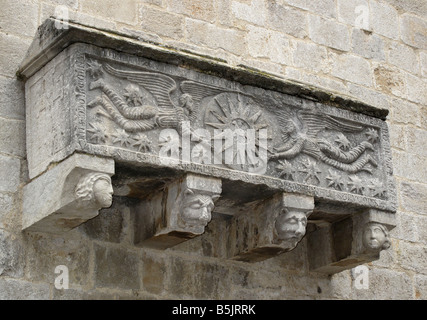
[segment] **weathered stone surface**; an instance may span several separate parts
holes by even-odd
[[[308,257],[310,268],[312,271],[330,274],[336,273],[378,259],[381,252],[390,248],[391,244],[390,232],[396,225],[395,219],[390,217],[387,213],[375,210],[372,210],[363,214],[355,214],[350,217],[345,217],[340,220],[331,223],[327,223],[318,221],[319,227],[308,235]]]
[[[110,176],[114,174],[114,160],[79,154],[75,154],[54,167],[35,179],[25,186],[23,198],[23,228],[32,231],[39,231],[57,233],[67,231],[98,215],[99,209],[111,206],[113,189],[112,189]]]
[[[400,186],[401,194],[401,205],[404,210],[421,214],[427,214],[427,187],[423,184],[417,183],[401,182]]]
[[[32,37],[36,32],[38,20],[38,4],[31,2],[18,0],[18,1],[9,2],[9,1],[2,3],[2,10],[0,13],[0,28],[4,33],[20,34],[20,35]],[[10,16],[14,16],[14,19],[6,19]]]
[[[353,0],[355,1],[337,0],[338,16],[338,21],[348,24],[357,28],[361,30],[371,30],[371,19],[368,0]]]
[[[427,276],[423,275],[416,275],[414,278],[415,293],[415,297],[416,299],[425,300],[427,297]]]
[[[316,72],[324,72],[326,73],[330,71],[327,49],[323,47],[319,47],[319,46],[312,43],[302,42],[297,42],[296,47],[293,53],[293,61],[295,66],[301,68],[308,69],[312,70]]]
[[[350,37],[348,28],[345,24],[338,23],[332,20],[327,20],[319,16],[313,15],[309,15],[309,35],[312,40],[316,43],[330,47],[339,50],[344,51],[348,51],[350,48]]]
[[[211,23],[215,22],[217,17],[216,14],[216,4],[215,2],[199,0],[172,0],[167,4],[173,8],[176,13],[191,17],[195,19],[207,21]]]
[[[0,33],[0,46],[2,47],[2,51],[0,53],[0,74],[4,76],[14,77],[19,67],[17,67],[24,57],[26,51],[29,45],[29,41],[20,37],[5,33]]]
[[[24,140],[25,134],[25,122],[21,120],[12,120],[0,119],[0,149],[3,153],[21,157],[25,157],[25,146],[20,143],[20,141]]]
[[[242,55],[245,50],[245,41],[244,34],[242,31],[231,29],[217,27],[216,25],[202,21],[189,18],[186,18],[185,23],[185,28],[189,43],[199,46],[206,46],[216,50],[221,49],[236,55]]]
[[[118,162],[143,163],[216,176],[217,178],[246,179],[252,183],[266,183],[272,189],[313,195],[304,185],[315,187],[314,195],[361,204],[361,200],[368,206],[393,209],[392,182],[390,178],[387,129],[384,123],[378,120],[287,95],[197,73],[187,73],[186,80],[182,79],[182,70],[142,58],[81,45],[76,45],[64,51],[44,67],[43,72],[27,82],[29,106],[33,97],[46,102],[29,109],[28,117],[44,124],[42,128],[54,127],[47,139],[39,139],[47,131],[38,131],[36,122],[27,125],[31,134],[29,140],[30,178],[53,161],[58,161],[74,150],[113,158]],[[357,56],[346,55],[335,59],[339,71],[333,71],[345,79],[367,85],[371,80],[368,63]],[[218,154],[218,143],[225,143],[226,133],[236,129],[253,130],[256,136],[252,150],[239,150],[237,139],[222,155]],[[78,94],[71,93],[72,87],[66,87],[70,96],[38,92],[57,75],[63,78],[64,72],[75,78]],[[354,184],[362,170],[370,173],[367,177],[372,187],[355,189]],[[114,64],[121,60],[141,66],[151,66],[145,71],[129,71]],[[62,101],[69,113],[63,111],[52,118],[47,117],[46,108],[59,113],[54,101]],[[316,149],[312,152],[301,145],[304,139],[303,132],[308,132],[309,139],[321,139],[313,142]],[[79,117],[76,126],[61,125],[72,112]],[[204,136],[211,148],[197,141],[196,131]],[[37,139],[41,141],[41,147],[52,150],[39,156]],[[68,65],[67,55],[78,57],[74,66]],[[175,142],[166,142],[171,138],[181,140],[181,152]],[[333,181],[338,175],[348,183],[337,184]],[[272,134],[276,129],[282,130],[283,138]],[[242,117],[244,121],[234,126],[233,119]],[[243,105],[252,105],[248,111],[243,111]],[[224,135],[217,139],[218,130],[223,130]],[[173,92],[179,86],[182,93]],[[378,152],[383,152],[381,164]],[[379,192],[378,187],[390,190]],[[58,143],[47,143],[51,138]],[[262,29],[254,27],[255,34]],[[92,58],[85,57],[90,50]],[[264,179],[264,176],[282,179]],[[285,133],[281,127],[289,127]],[[271,59],[282,59],[273,55]],[[224,108],[231,108],[227,114]],[[61,74],[57,71],[65,68]],[[357,73],[361,78],[353,77]]]
[[[291,7],[282,5],[279,3],[271,1],[267,1],[267,10],[270,17],[268,23],[272,28],[284,33],[294,36],[294,37],[303,38],[307,36],[307,15],[303,11],[295,9]]]
[[[137,1],[133,0],[124,0],[120,3],[113,1],[98,1],[82,0],[80,3],[83,11],[88,12],[96,16],[101,16],[106,19],[111,19],[120,22],[124,22],[130,24],[135,23],[137,18],[136,11],[137,5]]]
[[[384,42],[381,37],[374,34],[368,34],[364,31],[359,29],[354,29],[352,32],[352,39],[351,37],[352,45],[352,50],[353,52],[362,56],[368,59],[385,60]]]
[[[125,240],[129,231],[125,214],[129,211],[127,206],[119,203],[118,199],[114,199],[112,207],[101,210],[99,215],[89,220],[80,226],[83,231],[89,238],[104,241],[118,243]]]
[[[143,254],[142,259],[143,260],[142,267],[141,275],[142,281],[142,285],[144,289],[151,293],[158,294],[162,294],[166,289],[166,268],[165,259],[154,254],[147,252]]]
[[[373,74],[375,82],[376,88],[386,93],[390,94],[390,93],[396,96],[404,98],[406,95],[407,86],[404,72],[394,67],[390,67],[382,65],[379,65],[373,69]]]
[[[403,14],[400,19],[401,39],[407,44],[414,47],[422,49],[427,49],[427,22],[412,14]]]
[[[16,79],[12,79],[7,77],[0,76],[0,104],[2,107],[0,110],[0,116],[4,118],[10,119],[25,120],[24,90],[24,84]]]
[[[165,249],[171,247],[202,234],[206,226],[211,221],[211,213],[214,207],[214,203],[221,194],[221,180],[209,177],[205,177],[191,174],[188,174],[183,177],[165,186],[162,191],[149,195],[147,199],[138,204],[134,209],[135,221],[135,231],[134,240],[135,244],[160,249]]]
[[[266,20],[266,10],[265,6],[264,1],[260,0],[253,0],[247,3],[243,3],[236,1],[232,1],[231,6],[231,11],[236,18],[239,19],[244,20],[257,25],[263,25]]]
[[[413,299],[412,281],[410,275],[404,272],[379,268],[373,269],[369,268],[368,289],[354,289],[354,294],[353,299],[367,299],[367,297],[372,296],[379,300]]]
[[[280,193],[271,198],[258,203],[249,203],[246,208],[246,212],[235,216],[231,222],[227,247],[230,247],[229,256],[234,260],[253,262],[258,262],[281,254],[294,249],[304,236],[306,231],[307,220],[314,208],[314,199],[311,197],[300,195]]]
[[[25,264],[24,261],[25,254],[20,238],[15,237],[13,234],[4,230],[0,229],[0,276],[4,276],[18,278],[23,276]]]
[[[393,7],[385,3],[381,2],[374,1],[370,1],[369,7],[372,29],[373,32],[386,37],[397,40],[399,37],[399,21],[398,14],[397,10]]]
[[[416,273],[427,274],[427,248],[421,245],[415,244],[409,242],[401,241],[399,245],[398,260],[403,268],[407,270],[415,271]]]
[[[427,3],[422,1],[414,0],[385,0],[400,11],[404,11],[411,12],[418,15],[422,16],[426,16],[427,14]]]
[[[373,82],[373,76],[370,64],[364,59],[358,56],[350,54],[333,54],[332,57],[331,69],[331,73],[335,76],[344,80],[367,86],[372,86]]]
[[[392,64],[398,67],[406,70],[414,74],[419,74],[419,69],[420,65],[419,65],[417,52],[411,47],[406,45],[393,42],[390,45],[388,49],[388,61]]]
[[[208,263],[201,261],[197,261],[189,260],[178,257],[172,257],[169,266],[170,266],[169,277],[167,284],[170,293],[174,296],[180,299],[185,299],[192,296],[198,296],[204,299],[211,297],[215,299],[223,299],[228,297],[227,287],[229,287],[228,282],[228,276],[229,272],[227,267],[219,264]]]
[[[98,287],[108,287],[126,289],[140,289],[140,281],[139,266],[140,256],[136,251],[118,247],[108,247],[94,243],[95,267],[95,285]]]
[[[25,233],[25,241],[27,249],[27,259],[26,264],[27,276],[36,281],[53,284],[58,275],[55,271],[55,268],[60,265],[66,266],[69,271],[69,288],[77,285],[86,286],[91,282],[90,265],[90,260],[91,252],[90,248],[87,244],[87,240],[78,237],[78,233],[72,231],[65,236],[58,236],[49,234],[29,233]]]
[[[250,27],[247,37],[248,47],[249,54],[253,57],[258,58],[267,58],[274,62],[286,65],[291,65],[291,52],[290,43],[288,37],[281,33],[263,28],[257,27]]]
[[[427,91],[423,89],[427,88],[427,80],[407,73],[406,75],[407,91],[408,100],[417,103],[421,105],[427,105]]]
[[[157,154],[149,150],[152,146],[146,141],[158,143],[158,137],[149,130],[137,133],[148,134],[145,141],[143,135],[138,135],[139,140],[127,138],[123,133],[119,121],[108,119],[109,111],[100,105],[93,109],[87,106],[94,98],[108,95],[99,88],[89,88],[97,79],[92,78],[96,71],[90,68],[95,66],[92,62],[105,63],[116,71],[123,72],[122,76],[110,74],[104,65],[101,69],[107,84],[111,84],[117,95],[128,104],[139,104],[137,90],[129,84],[139,87],[144,101],[148,101],[149,106],[159,107],[165,100],[155,94],[156,90],[124,77],[125,74],[140,76],[145,72],[169,77],[174,80],[178,89],[170,94],[171,101],[181,107],[183,102],[190,103],[189,99],[181,98],[181,85],[186,80],[211,87],[218,86],[225,95],[204,97],[196,106],[209,107],[210,115],[219,114],[221,107],[214,109],[215,104],[225,103],[227,98],[231,101],[230,105],[238,105],[239,99],[257,110],[261,110],[261,116],[270,115],[269,121],[274,129],[282,127],[276,123],[277,115],[272,109],[287,110],[317,110],[313,115],[318,118],[325,113],[341,124],[345,123],[363,127],[363,131],[357,132],[337,130],[326,127],[315,138],[327,141],[342,152],[346,152],[366,141],[372,144],[375,150],[365,150],[363,154],[368,154],[376,160],[384,160],[389,156],[380,152],[388,149],[388,130],[379,122],[369,120],[364,114],[353,116],[348,110],[332,112],[330,106],[319,103],[315,103],[279,92],[271,93],[271,88],[261,90],[253,83],[245,87],[245,82],[239,83],[232,79],[221,80],[193,70],[183,56],[171,58],[183,67],[174,72],[175,65],[169,68],[151,60],[152,56],[146,59],[131,54],[119,53],[113,50],[105,49],[105,56],[94,50],[90,52],[75,44],[76,52],[84,52],[83,64],[79,65],[86,71],[74,80],[84,79],[85,92],[82,113],[76,117],[83,120],[83,134],[70,134],[71,138],[79,137],[84,139],[74,140],[79,151],[110,157],[114,159],[118,165],[125,165],[144,175],[148,166],[155,166],[158,170],[154,180],[169,179],[177,170],[180,174],[187,169],[196,173],[206,172],[225,181],[225,192],[221,204],[221,213],[227,212],[227,200],[235,204],[239,197],[257,196],[261,199],[266,197],[265,190],[271,192],[284,189],[290,192],[302,192],[315,198],[317,204],[337,202],[344,211],[351,210],[357,205],[356,211],[364,207],[378,206],[383,208],[389,204],[388,192],[384,193],[375,183],[376,179],[393,183],[387,180],[391,170],[391,162],[387,163],[388,168],[384,169],[381,162],[379,168],[364,167],[372,170],[373,175],[366,171],[353,173],[348,172],[342,168],[350,169],[341,163],[341,169],[327,163],[322,163],[321,158],[301,152],[293,158],[285,153],[280,162],[272,159],[266,175],[249,172],[239,167],[226,168],[205,163],[194,163],[187,165],[169,167],[153,159]],[[95,220],[86,232],[89,251],[89,283],[102,288],[92,292],[93,296],[122,297],[134,295],[129,291],[140,292],[143,296],[152,294],[152,297],[217,298],[253,297],[258,298],[285,298],[299,297],[322,298],[331,296],[336,298],[349,297],[348,289],[343,289],[334,295],[335,289],[328,287],[329,280],[325,277],[309,274],[305,259],[306,247],[299,247],[274,261],[254,267],[245,267],[242,263],[231,261],[223,263],[223,259],[215,260],[211,257],[221,257],[224,251],[215,246],[215,240],[220,234],[217,230],[208,235],[202,235],[196,244],[187,243],[186,251],[172,250],[160,254],[152,250],[130,248],[132,244],[127,236],[125,243],[121,242],[124,235],[119,229],[124,222],[117,214],[102,220]],[[128,196],[134,203],[141,200],[142,195],[138,193],[138,187],[143,188],[143,183],[132,185],[135,189],[122,185],[116,180],[122,191],[128,187],[131,193],[122,192],[120,196]],[[288,140],[282,136],[273,141],[272,147],[283,148],[278,153],[288,152],[286,142],[291,143],[292,139]],[[299,129],[304,125],[311,126],[314,122],[300,122],[303,112],[287,117],[293,119]],[[307,48],[317,48],[306,38],[306,43],[291,48],[302,52]],[[320,45],[318,52],[313,55],[321,61],[325,52],[335,52]],[[117,261],[121,260],[126,261],[127,257],[137,268],[137,272],[128,265],[123,268]],[[103,124],[106,130],[97,134],[95,128],[89,124]],[[122,279],[124,273],[132,281],[141,283],[141,287],[131,285],[130,280]],[[306,69],[309,58],[298,61],[300,67]],[[382,139],[376,141],[375,134],[364,135],[373,128]],[[69,297],[78,297],[83,289],[77,288]],[[48,80],[52,73],[45,74],[46,86],[52,85]],[[69,133],[65,130],[55,130],[58,136]],[[336,239],[342,239],[347,228],[342,228],[340,236]],[[315,72],[325,72],[322,67],[315,66]],[[198,141],[192,141],[192,146],[203,147]],[[245,184],[253,186],[250,193],[244,188]],[[81,99],[77,99],[68,104],[73,107]],[[123,129],[125,134],[132,138],[131,131]],[[360,88],[370,91],[359,80]],[[72,95],[76,87],[72,84],[69,91]],[[193,91],[193,98],[204,89]],[[45,101],[55,101],[50,97],[46,94]],[[66,59],[80,59],[77,54]],[[336,177],[339,172],[344,172],[345,177]],[[381,263],[380,268],[386,268],[387,261]],[[352,104],[343,103],[342,108],[345,109]],[[193,244],[199,250],[190,252]],[[355,177],[360,177],[364,184],[360,184]],[[192,22],[195,33],[198,24]],[[347,84],[345,79],[341,87],[345,89]],[[406,288],[398,294],[406,295]],[[337,101],[348,101],[337,96]],[[335,79],[329,74],[323,78]],[[307,86],[299,93],[310,90]],[[333,137],[334,132],[344,135]],[[137,259],[128,258],[136,253]],[[106,44],[101,41],[99,45],[103,48]],[[235,28],[241,36],[245,33]],[[297,43],[301,40],[292,40],[291,44]],[[111,101],[113,108],[119,104]],[[256,115],[252,112],[246,120]],[[46,168],[54,161],[48,160]],[[298,257],[298,262],[293,261],[292,257]],[[125,116],[126,127],[130,123]],[[300,134],[306,134],[305,130],[299,130]],[[346,252],[346,248],[340,248],[340,252]],[[54,104],[46,103],[47,109]],[[261,61],[265,58],[260,56],[256,59]],[[245,100],[250,95],[254,100]],[[135,271],[141,278],[135,278]],[[272,61],[276,58],[265,56]],[[126,52],[126,47],[118,46]],[[112,274],[104,276],[104,271]],[[102,141],[104,132],[107,137]],[[158,11],[167,12],[158,7]],[[243,45],[242,52],[247,53]],[[135,227],[131,219],[131,228]],[[290,60],[295,62],[295,55]],[[243,73],[236,73],[243,78]],[[217,61],[219,65],[225,62]],[[232,194],[238,194],[233,199]],[[273,129],[273,133],[280,132]],[[262,272],[257,272],[264,267]],[[373,297],[371,292],[368,297]],[[108,214],[108,210],[103,211]]]
[[[423,52],[420,52],[420,60],[421,70],[421,74],[423,77],[427,77],[427,53]]]
[[[7,156],[1,155],[0,153],[0,191],[5,192],[16,192],[20,183],[20,169],[21,167],[19,159]]]
[[[162,36],[170,37],[175,38],[181,38],[184,34],[184,18],[180,16],[170,13],[159,10],[146,6],[142,6],[139,10],[139,23],[143,29],[155,34]],[[158,28],[159,24],[163,27]]]
[[[11,279],[4,278],[0,278],[0,300],[48,300],[50,297],[50,289],[48,283],[36,283],[28,281]]]

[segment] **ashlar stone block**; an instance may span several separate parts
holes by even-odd
[[[113,190],[110,177],[114,174],[114,160],[80,154],[74,154],[33,180],[24,187],[23,206],[23,230],[53,233],[61,233],[69,230],[98,215],[100,209],[111,206]]]
[[[140,246],[151,247],[159,249],[165,249],[173,246],[202,234],[206,225],[211,221],[211,215],[215,202],[219,197],[221,193],[221,180],[219,179],[191,174],[187,174],[183,178],[175,180],[167,185],[164,190],[157,193],[140,202],[134,209],[135,219],[135,228],[134,243]]]

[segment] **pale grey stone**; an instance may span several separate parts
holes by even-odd
[[[420,65],[419,65],[417,52],[409,46],[402,44],[397,43],[392,41],[388,49],[388,62],[398,67],[408,71],[414,74],[419,74],[419,69]]]
[[[336,8],[335,1],[331,0],[320,0],[316,1],[306,0],[287,0],[281,2],[306,10],[310,11],[319,15],[327,17],[334,18],[336,17]]]
[[[25,148],[25,143],[23,143],[25,140],[25,122],[22,120],[12,120],[4,119],[0,118],[0,150],[2,153],[9,154],[15,156],[24,157],[26,153]]]
[[[417,103],[421,105],[427,105],[427,90],[424,89],[427,87],[427,80],[418,76],[413,75],[409,73],[406,73],[405,78],[407,86],[407,99],[413,102]]]
[[[0,35],[0,46],[2,49],[0,53],[0,74],[4,76],[14,77],[18,69],[19,64],[23,60],[25,53],[30,45],[30,41],[28,39],[1,32]]]
[[[267,4],[267,8],[269,16],[268,22],[272,28],[289,35],[300,38],[303,38],[307,36],[307,14],[303,11],[292,8],[293,7],[284,6],[279,3],[269,1]]]
[[[50,297],[50,288],[49,284],[45,283],[35,283],[28,281],[3,278],[0,278],[0,300],[48,300]]]
[[[401,182],[400,187],[401,205],[403,210],[420,214],[427,215],[427,188],[424,184],[418,183]]]
[[[14,78],[0,76],[0,105],[2,106],[0,110],[0,116],[7,119],[25,120],[25,109],[24,90],[24,86],[22,82]]]
[[[210,48],[218,50],[219,49],[238,55],[242,55],[245,51],[244,33],[242,31],[226,28],[221,28],[209,23],[189,18],[185,18],[185,27],[188,41],[198,46],[206,46]]]
[[[251,26],[248,33],[246,38],[248,43],[248,51],[251,56],[255,58],[267,58],[274,62],[286,65],[290,65],[292,57],[291,51],[290,42],[287,36],[281,33],[267,29],[259,27]]]
[[[386,37],[396,40],[399,38],[399,16],[397,10],[393,7],[387,4],[382,2],[374,1],[370,0],[369,5],[370,19],[373,32]]]
[[[32,231],[39,231],[57,233],[67,231],[98,215],[100,209],[111,206],[113,189],[112,189],[110,176],[114,174],[114,160],[79,154],[75,154],[33,180],[24,187],[23,206],[23,228]]]
[[[309,15],[309,35],[311,39],[316,43],[323,45],[342,51],[349,51],[351,47],[350,44],[350,39],[349,30],[347,26],[341,23],[336,22],[333,20],[328,20],[318,16],[314,15]]]
[[[25,262],[24,263],[25,254],[24,249],[21,243],[20,238],[14,236],[13,234],[1,229],[0,230],[0,257],[1,255],[0,264],[0,276],[4,276],[8,277],[19,278],[23,276],[24,272]]]
[[[407,124],[412,124],[416,126],[420,126],[421,122],[420,116],[420,109],[418,105],[402,99],[392,98],[390,103],[392,110],[392,118],[393,122]]]
[[[159,192],[151,194],[149,199],[138,204],[135,210],[135,234],[134,238],[135,244],[146,247],[151,247],[159,249],[167,249],[203,233],[207,224],[211,221],[211,214],[214,207],[214,203],[219,197],[221,193],[221,180],[216,178],[199,176],[192,174],[188,174],[184,177],[168,184]],[[162,221],[161,225],[158,221]]]
[[[17,192],[20,182],[20,169],[21,167],[19,159],[7,156],[1,155],[0,153],[0,191],[5,192]]]
[[[427,4],[425,1],[413,0],[386,0],[386,2],[387,2],[393,6],[398,9],[399,12],[404,11],[411,12],[421,17],[426,16],[427,16]]]
[[[393,150],[394,175],[420,183],[425,183],[427,176],[427,169],[425,165],[425,157],[418,156],[418,155],[400,151],[398,150]]]
[[[156,34],[160,36],[165,36],[175,38],[181,38],[184,34],[184,18],[178,15],[152,8],[147,6],[144,6],[139,9],[139,13],[138,17],[140,26],[145,30],[151,33]],[[162,27],[158,28],[160,24]]]
[[[420,54],[420,60],[421,70],[421,74],[423,77],[427,77],[427,53],[421,51]]]
[[[5,33],[10,33],[16,35],[20,35],[28,37],[33,37],[36,32],[38,20],[38,3],[26,1],[18,0],[16,1],[8,1],[2,2],[2,9],[0,13],[0,29]],[[14,19],[9,19],[12,15]]]
[[[427,157],[427,151],[425,147],[425,142],[427,138],[427,131],[422,129],[414,128],[408,126],[406,129],[406,135],[408,148],[407,149],[408,152],[416,154],[423,157]]]
[[[342,0],[337,0],[338,16],[338,21],[345,23],[354,27],[361,30],[371,30],[370,19],[369,0],[356,0],[352,1]]]
[[[239,19],[244,20],[257,25],[264,25],[266,21],[267,17],[267,11],[265,6],[265,2],[262,0],[252,0],[248,4],[235,1],[232,1],[231,6],[231,11],[236,18]]]
[[[412,14],[405,13],[401,16],[400,21],[401,39],[407,44],[416,48],[427,49],[427,21],[420,18]]]
[[[420,274],[414,276],[414,277],[415,299],[426,300],[427,298],[427,276],[425,275]]]
[[[352,50],[353,52],[362,56],[368,59],[385,60],[384,45],[382,38],[374,34],[368,34],[364,31],[356,28],[354,28],[352,32]]]
[[[326,48],[317,45],[312,43],[302,42],[296,42],[296,47],[293,53],[293,64],[297,67],[312,70],[316,72],[320,72],[321,71],[327,73],[329,72],[329,65],[328,54]]]
[[[398,259],[402,268],[408,270],[415,271],[416,273],[427,274],[427,248],[419,244],[415,244],[410,242],[401,241],[399,245],[400,249],[399,251],[399,255]]]
[[[354,288],[354,299],[366,299],[374,297],[375,299],[379,300],[413,299],[413,290],[411,276],[404,272],[394,270],[379,268],[369,268],[368,277],[368,289],[360,289]]]
[[[373,73],[370,64],[364,59],[356,55],[350,54],[333,54],[331,58],[331,74],[337,77],[351,82],[369,87],[371,87],[373,83]]]

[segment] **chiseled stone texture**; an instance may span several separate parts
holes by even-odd
[[[0,130],[0,299],[172,299],[176,298],[269,299],[427,299],[426,251],[427,228],[427,159],[424,142],[427,130],[427,98],[426,94],[427,60],[427,7],[425,1],[413,0],[319,0],[219,0],[215,1],[135,0],[118,1],[110,0],[20,0],[3,2],[0,20],[0,122],[12,130]],[[16,79],[15,73],[26,52],[38,25],[53,13],[57,4],[68,5],[70,19],[102,29],[111,29],[190,51],[222,58],[232,65],[249,64],[265,71],[274,71],[288,78],[324,88],[390,110],[387,123],[390,127],[394,174],[398,193],[398,225],[392,232],[392,248],[375,263],[367,265],[369,272],[369,289],[355,289],[355,279],[350,269],[330,277],[309,272],[306,259],[307,247],[306,238],[290,253],[256,264],[224,261],[225,250],[217,240],[228,227],[214,218],[202,236],[180,245],[166,253],[148,249],[135,249],[132,244],[133,225],[128,213],[117,206],[101,211],[100,215],[88,224],[61,236],[20,232],[22,186],[29,181],[25,161],[25,137],[22,133],[25,108],[22,84]],[[54,289],[54,268],[61,263],[70,268],[70,290]],[[355,9],[359,5],[368,7],[368,32],[360,30],[356,22],[358,14]],[[340,69],[353,64],[353,71]],[[265,48],[260,48],[263,36]],[[280,13],[288,19],[280,19]]]

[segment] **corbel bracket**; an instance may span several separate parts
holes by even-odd
[[[101,208],[111,207],[113,190],[110,177],[114,174],[114,160],[110,159],[80,154],[75,154],[53,166],[39,176],[35,178],[23,188],[23,230],[53,233],[61,233],[71,229],[98,215]]]
[[[135,228],[134,241],[136,245],[161,249],[166,249],[173,246],[202,234],[211,219],[211,213],[214,207],[214,203],[219,197],[221,193],[221,179],[191,174],[186,174],[185,176],[166,185],[164,189],[149,196],[134,207],[135,217]]]

